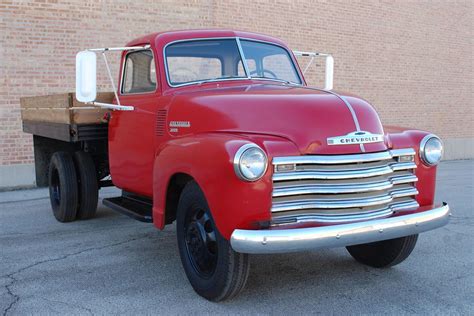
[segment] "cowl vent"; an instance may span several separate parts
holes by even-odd
[[[164,136],[165,132],[166,124],[167,110],[159,110],[157,114],[156,125],[156,135],[159,136]]]

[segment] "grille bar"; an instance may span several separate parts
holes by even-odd
[[[292,223],[304,223],[318,221],[316,222],[330,223],[345,222],[350,221],[363,220],[367,220],[374,219],[391,215],[393,212],[416,208],[420,206],[415,200],[411,199],[410,200],[402,202],[395,203],[379,209],[369,212],[358,214],[327,215],[313,214],[302,214],[294,216],[283,216],[279,217],[274,220],[274,224],[278,225]]]
[[[272,207],[272,212],[279,212],[292,210],[311,209],[329,209],[327,208],[335,209],[371,206],[385,204],[391,202],[396,198],[414,195],[418,194],[417,188],[411,187],[398,189],[374,196],[358,198],[346,198],[338,196],[330,199],[325,198],[317,199],[299,200],[295,201],[274,203]]]
[[[389,160],[401,156],[415,156],[415,151],[411,148],[406,149],[396,149],[394,150],[376,153],[363,154],[347,155],[338,155],[318,156],[314,155],[306,156],[281,157],[277,157],[273,158],[273,165],[290,164],[336,164],[355,163],[376,161],[385,160]]]
[[[333,184],[329,183],[310,185],[291,185],[282,187],[278,187],[273,190],[273,197],[277,197],[308,194],[326,194],[349,193],[367,192],[374,191],[378,191],[391,188],[395,185],[409,183],[418,181],[417,177],[412,174],[406,174],[408,175],[394,176],[390,177],[385,180],[363,183],[353,183]]]
[[[274,172],[272,180],[274,185],[272,196],[272,205],[273,223],[301,221],[336,222],[363,220],[386,216],[403,209],[419,207],[414,197],[419,193],[414,185],[418,180],[414,172],[417,166],[414,161],[415,150],[408,148],[376,153],[345,155],[315,155],[288,157],[273,157]]]
[[[294,180],[315,179],[343,179],[364,178],[376,176],[389,174],[395,171],[408,170],[416,168],[416,164],[412,162],[397,162],[389,165],[379,166],[364,169],[350,170],[352,169],[332,171],[334,170],[322,171],[303,171],[280,173],[273,174],[273,182],[282,181]]]

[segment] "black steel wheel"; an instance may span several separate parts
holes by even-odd
[[[361,263],[372,267],[381,268],[393,266],[403,262],[411,254],[417,243],[418,235],[413,235],[404,237],[365,244],[350,246],[346,247],[348,251],[354,259]]]
[[[249,264],[248,255],[235,252],[231,247],[230,242],[221,235],[215,224],[203,193],[195,182],[191,181],[184,188],[179,201],[177,213],[177,236],[180,255],[184,270],[194,290],[203,297],[212,301],[220,301],[232,298],[244,288],[249,272]]]
[[[185,239],[188,257],[197,273],[204,278],[209,278],[214,273],[217,264],[218,250],[216,238],[216,233],[209,214],[201,208],[197,207],[192,209],[187,214],[184,224]]]
[[[78,176],[78,188],[79,198],[77,211],[76,215],[77,219],[89,219],[95,217],[98,201],[98,192],[99,190],[96,170],[94,162],[90,154],[82,151],[74,152],[74,161]]]
[[[74,164],[71,155],[65,152],[57,152],[52,155],[49,170],[49,184],[50,200],[53,213],[56,219],[61,222],[69,222],[75,220],[76,216],[76,211],[78,203],[78,193],[77,178]]]

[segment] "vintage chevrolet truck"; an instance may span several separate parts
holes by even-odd
[[[57,221],[64,222],[92,218],[96,212],[99,187],[114,185],[122,190],[122,196],[104,199],[105,205],[141,221],[153,223],[159,230],[175,221],[180,256],[184,270],[194,290],[206,299],[217,301],[231,298],[243,289],[249,273],[249,254],[287,253],[333,247],[346,247],[350,255],[363,264],[378,268],[396,265],[406,259],[415,247],[419,233],[446,225],[451,211],[446,203],[434,204],[436,170],[444,149],[438,136],[423,131],[383,126],[374,108],[366,101],[353,95],[333,91],[333,57],[329,54],[291,51],[281,40],[258,34],[225,30],[194,30],[157,33],[134,40],[124,47],[89,49],[78,53],[76,60],[76,93],[22,99],[23,129],[33,134],[38,185],[49,185],[52,209]],[[320,57],[325,59],[325,88],[321,89],[308,86],[295,56]],[[97,56],[103,56],[114,93],[96,93]],[[117,88],[114,83],[106,55],[114,51],[122,52]]]

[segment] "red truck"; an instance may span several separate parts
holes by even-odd
[[[76,60],[76,100],[66,96],[70,122],[41,122],[31,109],[31,98],[23,100],[24,108],[23,124],[25,132],[33,133],[38,184],[49,184],[53,214],[59,222],[66,222],[93,217],[96,211],[99,187],[113,185],[123,190],[121,196],[102,200],[105,205],[141,221],[153,223],[159,229],[175,222],[180,255],[184,270],[192,286],[199,295],[214,301],[229,299],[243,290],[249,271],[249,254],[286,253],[332,247],[346,247],[350,255],[363,264],[378,268],[396,265],[406,259],[415,247],[419,233],[446,225],[451,211],[446,203],[434,204],[436,170],[444,149],[438,136],[423,131],[383,126],[374,108],[358,96],[332,91],[333,58],[330,54],[293,52],[281,40],[260,34],[223,30],[197,30],[156,33],[134,40],[125,47],[91,49],[78,53]],[[110,76],[106,52],[121,51],[120,73],[117,88],[112,80],[114,95],[108,99],[96,91],[96,55],[102,56]],[[308,87],[295,55],[326,58],[325,89]],[[85,124],[73,120],[89,110],[105,119]],[[43,101],[52,105],[54,96],[49,96]]]

